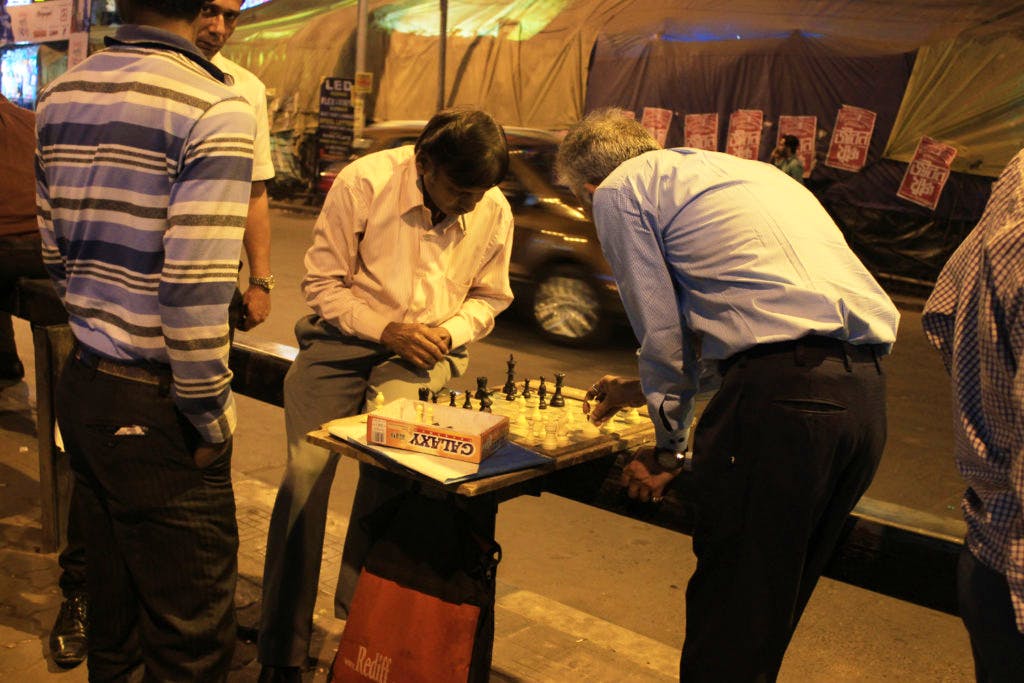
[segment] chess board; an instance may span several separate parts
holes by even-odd
[[[635,449],[654,440],[653,427],[643,408],[634,416],[624,412],[611,419],[603,429],[588,423],[581,410],[585,391],[565,386],[562,391],[565,407],[548,407],[542,410],[537,406],[540,418],[533,417],[533,407],[530,401],[516,408],[513,401],[506,401],[504,393],[495,389],[491,394],[491,412],[509,417],[510,423],[509,439],[532,450],[551,457],[551,463],[545,466],[501,474],[461,484],[454,488],[455,493],[469,497],[498,492],[503,500],[521,494],[517,485],[556,470],[560,470],[612,454]],[[337,439],[325,430],[317,430],[306,436],[310,442],[328,449],[386,469],[390,469],[367,455]],[[479,400],[471,398],[471,410],[479,410]],[[548,425],[554,423],[554,443],[548,433]],[[464,405],[465,394],[459,393],[458,406]],[[525,420],[528,428],[522,426],[524,412],[531,418]]]
[[[509,439],[532,450],[551,456],[558,456],[586,446],[613,441],[629,440],[633,437],[649,434],[652,428],[645,409],[622,411],[601,426],[593,425],[581,409],[585,392],[568,386],[561,391],[565,406],[557,407],[547,404],[543,409],[536,393],[526,400],[519,393],[511,402],[497,388],[491,395],[491,413],[509,417]]]

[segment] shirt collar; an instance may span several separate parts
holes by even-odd
[[[419,178],[415,164],[415,157],[412,153],[403,165],[402,172],[403,176],[402,183],[403,189],[400,196],[400,208],[403,215],[411,211],[415,211],[425,215],[427,224],[442,233],[447,231],[452,226],[458,226],[464,233],[467,229],[465,215],[455,216],[449,216],[437,226],[433,226],[431,219],[431,212],[425,203],[425,195],[420,186]]]
[[[175,34],[152,26],[127,24],[120,27],[113,37],[107,36],[104,40],[108,47],[118,45],[165,49],[177,52],[189,58],[219,81],[223,83],[228,82],[224,72],[208,60],[194,44]]]

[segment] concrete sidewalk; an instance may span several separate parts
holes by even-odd
[[[547,494],[539,498],[520,498],[501,505],[497,535],[506,552],[499,573],[494,659],[491,680],[572,683],[576,681],[675,681],[683,628],[683,593],[694,564],[688,537]],[[804,682],[869,681],[971,681],[974,673],[966,636],[958,618],[829,580],[821,580],[788,653],[779,680]],[[55,666],[48,655],[48,632],[60,604],[57,555],[41,553],[33,382],[0,384],[0,651],[0,680],[27,683],[52,680],[87,681],[86,666],[66,671]],[[243,421],[236,442],[235,488],[240,536],[238,604],[241,630],[231,681],[255,681],[259,670],[251,638],[257,621],[267,526],[280,474],[280,410],[242,397],[239,408]],[[333,618],[332,596],[355,468],[346,460],[339,467],[328,522],[313,649],[317,662],[306,680],[325,681],[343,623]],[[18,328],[18,342],[31,379],[32,373],[28,326]]]

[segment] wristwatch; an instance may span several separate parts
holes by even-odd
[[[673,471],[681,469],[688,470],[692,467],[692,454],[688,451],[675,451],[658,449],[655,454],[655,458],[659,466],[665,470],[669,471]]]
[[[269,293],[273,290],[276,284],[276,280],[273,274],[262,277],[249,276],[249,284],[263,289]]]

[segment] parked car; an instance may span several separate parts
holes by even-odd
[[[586,345],[602,339],[611,321],[622,318],[623,312],[616,284],[598,243],[593,223],[586,218],[578,202],[568,189],[558,184],[554,176],[554,164],[559,138],[551,132],[526,128],[506,127],[511,159],[509,173],[500,186],[512,208],[515,224],[514,242],[509,275],[517,299],[516,308],[527,316],[545,337],[562,344]],[[350,161],[360,155],[414,143],[425,121],[381,123],[367,127]],[[320,172],[318,188],[325,194],[346,162],[331,164]]]

